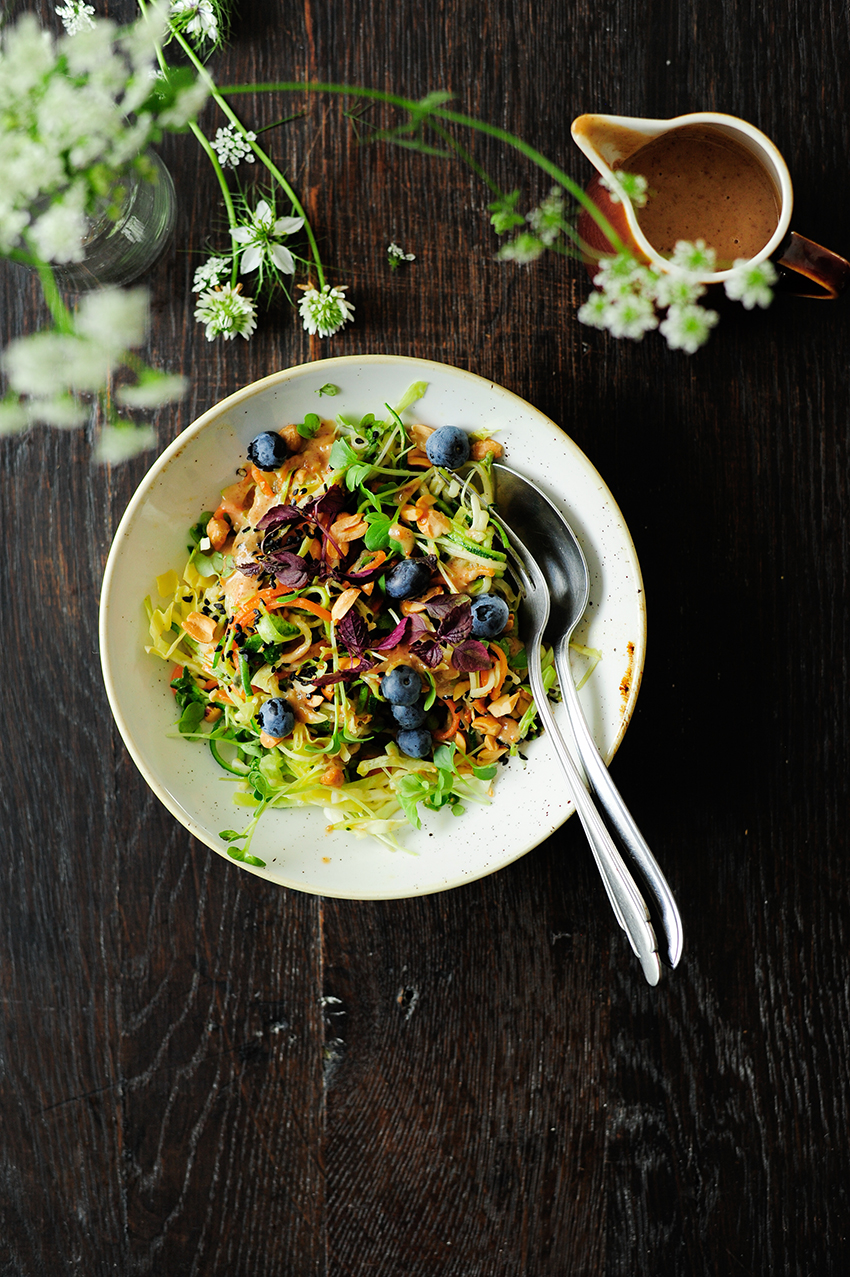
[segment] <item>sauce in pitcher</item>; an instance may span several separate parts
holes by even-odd
[[[777,227],[780,210],[778,194],[764,165],[743,145],[714,128],[696,124],[670,130],[633,152],[618,166],[647,178],[649,199],[636,215],[646,238],[661,255],[671,256],[678,240],[694,241],[701,239],[717,253],[716,270],[728,269],[736,258],[752,258],[767,244]]]

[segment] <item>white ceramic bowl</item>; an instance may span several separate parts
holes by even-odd
[[[636,701],[645,652],[645,613],[640,571],[629,532],[607,486],[585,456],[554,423],[518,397],[487,380],[451,366],[399,357],[375,355],[324,360],[284,370],[244,388],[207,411],[168,447],[145,476],[120,522],[107,563],[101,598],[100,631],[102,667],[111,708],[127,748],[153,792],[196,838],[226,857],[228,848],[218,835],[221,829],[241,828],[250,812],[233,804],[233,790],[205,747],[167,736],[177,717],[164,663],[143,650],[148,637],[143,598],[156,597],[155,577],[171,568],[181,572],[186,560],[187,531],[203,510],[215,507],[220,489],[233,481],[249,440],[259,432],[302,420],[306,412],[382,413],[385,404],[396,405],[413,381],[428,382],[427,394],[406,414],[407,420],[488,430],[505,445],[505,463],[529,476],[563,509],[582,543],[591,572],[591,604],[574,640],[599,649],[603,656],[580,695],[601,752],[609,761],[621,740]],[[320,808],[265,813],[250,849],[266,863],[265,868],[240,866],[282,886],[325,896],[353,899],[401,898],[453,888],[495,871],[532,849],[560,826],[573,810],[558,763],[544,737],[527,746],[527,764],[516,758],[499,771],[492,805],[469,808],[461,819],[444,812],[425,814],[422,831],[401,832],[408,851],[391,851],[375,840],[325,830],[326,818]],[[326,382],[339,387],[335,398],[317,395]]]

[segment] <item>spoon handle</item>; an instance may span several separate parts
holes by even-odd
[[[532,645],[528,653],[528,666],[531,688],[537,710],[565,773],[573,801],[589,842],[604,885],[617,920],[625,932],[650,985],[657,985],[662,974],[657,945],[648,910],[588,791],[553,717],[542,681],[539,642]]]
[[[667,961],[674,968],[681,957],[683,945],[683,930],[681,917],[675,899],[662,871],[615,785],[601,756],[588,726],[571,672],[568,635],[555,646],[555,663],[564,703],[580,760],[589,784],[599,803],[608,816],[626,851],[641,872],[660,914],[667,945]]]

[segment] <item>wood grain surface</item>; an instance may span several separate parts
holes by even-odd
[[[151,360],[192,378],[186,401],[157,415],[158,451],[215,401],[271,371],[324,356],[381,352],[443,360],[496,380],[557,420],[603,474],[630,525],[645,577],[650,643],[638,708],[612,771],[677,893],[687,936],[682,965],[649,990],[614,921],[577,821],[501,873],[449,893],[381,904],[319,899],[268,885],[196,843],[147,790],[113,725],[101,679],[96,629],[100,581],[113,530],[155,452],[116,468],[91,461],[98,420],[76,433],[40,428],[0,441],[3,710],[0,754],[0,1276],[185,1276],[696,1277],[843,1273],[848,1253],[850,930],[848,859],[850,476],[848,305],[779,298],[766,313],[730,307],[706,348],[693,357],[668,351],[659,337],[619,343],[575,320],[589,285],[579,264],[548,258],[526,268],[495,262],[486,188],[464,168],[397,149],[361,145],[338,99],[298,96],[239,101],[249,127],[299,116],[263,136],[304,197],[333,280],[348,284],[357,322],[328,342],[308,337],[284,305],[246,342],[208,343],[192,317],[191,276],[206,243],[220,233],[214,180],[190,135],[162,143],[180,198],[175,243],[152,273]],[[849,9],[821,0],[647,0],[417,0],[243,0],[229,50],[210,64],[220,82],[324,79],[421,95],[446,88],[460,110],[517,133],[583,180],[591,170],[569,140],[571,118],[586,110],[661,117],[696,109],[721,109],[753,121],[778,143],[795,178],[797,231],[850,254]],[[0,262],[2,343],[47,319],[31,277]],[[548,182],[500,144],[477,140],[475,156],[529,208]],[[391,239],[417,258],[393,274],[385,261]],[[134,4],[98,1],[97,10],[126,20]],[[211,106],[201,119],[208,135],[221,123]],[[54,26],[52,3],[33,5]]]

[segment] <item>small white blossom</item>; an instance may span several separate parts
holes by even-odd
[[[346,286],[335,287],[325,284],[320,291],[314,288],[307,289],[299,303],[299,310],[304,329],[311,335],[317,334],[321,337],[331,336],[353,319],[354,307],[345,297]]]
[[[60,18],[68,35],[73,36],[80,32],[93,28],[95,24],[92,20],[95,11],[94,7],[79,0],[69,0],[64,6],[55,6],[55,11]]]
[[[87,229],[87,222],[84,211],[85,194],[81,184],[77,182],[64,197],[51,204],[32,225],[30,231],[31,240],[39,256],[47,262],[63,263],[78,262],[84,260],[85,252],[82,241]]]
[[[143,373],[136,384],[122,386],[116,392],[116,400],[126,406],[136,408],[156,408],[166,403],[178,401],[184,396],[188,388],[188,380],[181,375],[161,373],[151,369]]]
[[[611,298],[602,292],[593,291],[582,306],[577,310],[578,321],[588,326],[604,329],[608,327],[608,316],[612,303]]]
[[[210,145],[215,152],[222,168],[236,168],[243,159],[249,163],[254,163],[255,159],[250,143],[256,140],[256,135],[253,131],[237,132],[232,124],[218,128],[215,138],[210,141]]]
[[[527,214],[527,220],[538,238],[547,246],[551,246],[561,233],[564,216],[564,198],[562,189],[556,186],[552,188],[548,196],[540,205]]]
[[[163,127],[173,129],[182,129],[196,117],[204,105],[209,95],[209,87],[200,79],[178,92],[171,106],[162,112],[159,117],[159,122]]]
[[[235,288],[228,284],[208,291],[201,294],[194,314],[194,318],[205,325],[205,333],[207,340],[212,341],[218,336],[222,336],[227,340],[232,340],[238,334],[248,340],[256,327],[255,308],[252,298],[241,296],[241,284],[237,284]]]
[[[304,219],[299,217],[275,218],[274,213],[266,200],[261,200],[251,217],[250,223],[231,229],[231,237],[241,246],[240,273],[244,274],[254,270],[269,261],[283,273],[292,275],[295,271],[295,260],[287,247],[274,241],[300,230],[304,224]]]
[[[642,339],[645,333],[658,327],[658,320],[652,299],[636,294],[626,294],[612,300],[607,315],[607,327],[614,337],[623,337],[638,341]]]
[[[609,177],[602,176],[600,180],[601,184],[608,192],[612,203],[621,203],[627,197],[634,207],[639,208],[644,207],[647,202],[647,179],[642,175],[619,171],[614,173]]]
[[[719,317],[717,312],[708,310],[696,304],[681,306],[671,306],[664,321],[660,325],[659,331],[665,338],[670,349],[680,349],[691,355],[707,342],[711,329],[717,324]]]
[[[672,271],[659,276],[656,286],[655,293],[657,303],[664,308],[671,306],[685,306],[696,302],[706,291],[705,287],[692,276]]]
[[[28,414],[31,422],[39,422],[62,429],[73,429],[84,425],[90,411],[69,393],[51,398],[32,398],[27,405]]]
[[[499,260],[512,260],[522,264],[533,262],[543,254],[546,246],[539,237],[529,232],[520,232],[514,240],[502,246],[497,255]]]
[[[744,307],[749,310],[756,306],[766,308],[771,304],[773,297],[772,287],[776,282],[778,275],[772,263],[768,260],[753,264],[746,259],[735,259],[732,273],[724,282],[724,289],[729,299],[741,301]]]
[[[29,418],[24,406],[14,399],[7,398],[0,401],[0,437],[21,432],[29,423]]]
[[[212,256],[195,270],[193,279],[192,292],[200,292],[209,289],[222,282],[230,272],[230,260],[224,257]]]
[[[650,272],[638,262],[631,253],[622,252],[613,257],[600,258],[598,272],[593,278],[593,283],[611,298],[636,290],[636,286],[645,285]]]
[[[673,254],[670,260],[672,266],[687,274],[701,275],[713,273],[716,268],[716,254],[714,249],[707,247],[704,239],[699,239],[693,243],[683,240],[677,241]]]
[[[171,7],[171,15],[181,20],[179,24],[182,30],[188,34],[212,42],[217,41],[219,35],[217,18],[211,0],[173,0]],[[188,15],[188,22],[181,21]]]
[[[149,426],[136,426],[131,421],[124,424],[108,424],[102,429],[95,451],[95,459],[102,464],[119,464],[134,457],[156,445],[157,439],[155,430]]]
[[[128,289],[109,287],[88,293],[81,300],[76,320],[76,329],[79,334],[87,337],[107,351],[116,356],[143,343],[147,332],[149,313],[149,292],[143,287]]]
[[[415,260],[415,255],[411,253],[407,253],[399,246],[395,242],[391,242],[387,247],[387,252],[390,268],[394,270],[402,261],[411,261]]]

